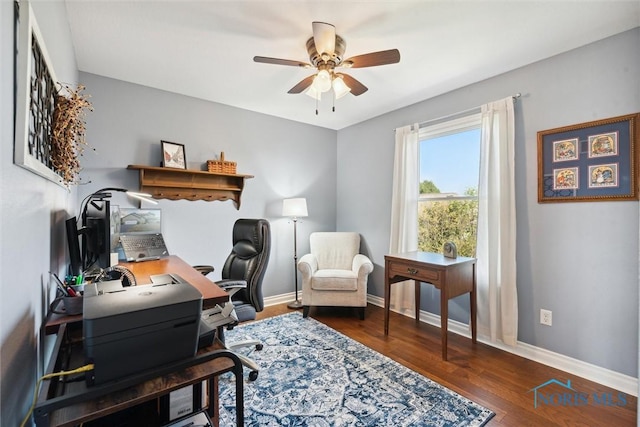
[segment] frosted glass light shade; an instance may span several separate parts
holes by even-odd
[[[327,70],[320,70],[314,79],[312,84],[316,91],[321,93],[327,91],[331,89],[331,76]]]
[[[321,93],[317,91],[313,85],[311,85],[305,93],[306,95],[319,101],[321,100]]]
[[[293,218],[302,217],[307,217],[308,215],[306,200],[306,198],[293,198],[289,199],[283,199],[283,206],[282,215],[286,217],[295,217]]]
[[[343,78],[338,76],[336,76],[333,81],[332,84],[333,89],[335,94],[335,99],[339,99],[348,94],[351,90],[344,82]]]

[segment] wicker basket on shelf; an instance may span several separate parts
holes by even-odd
[[[207,160],[208,171],[210,172],[217,173],[236,174],[236,162],[225,161],[224,156],[224,152],[221,152],[220,156],[220,160]]]

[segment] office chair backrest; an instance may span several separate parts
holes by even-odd
[[[264,219],[240,219],[235,222],[233,230],[233,248],[224,265],[221,274],[222,279],[246,280],[247,288],[235,294],[232,300],[249,302],[257,312],[262,311],[264,307],[262,288],[262,282],[270,255],[270,226],[268,221]]]

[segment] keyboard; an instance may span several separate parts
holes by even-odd
[[[129,261],[140,261],[152,259],[157,259],[163,256],[167,256],[168,252],[162,234],[158,233],[156,234],[132,235],[121,235],[120,240],[125,257]]]
[[[165,245],[162,235],[157,235],[156,234],[152,235],[121,236],[121,240],[122,244],[124,250],[138,251],[142,249],[154,249],[163,248]]]

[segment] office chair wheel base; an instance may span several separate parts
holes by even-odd
[[[258,371],[251,371],[248,377],[249,381],[255,381],[257,379],[258,375]]]
[[[257,344],[255,347],[256,350],[259,351],[263,349],[263,344]]]

